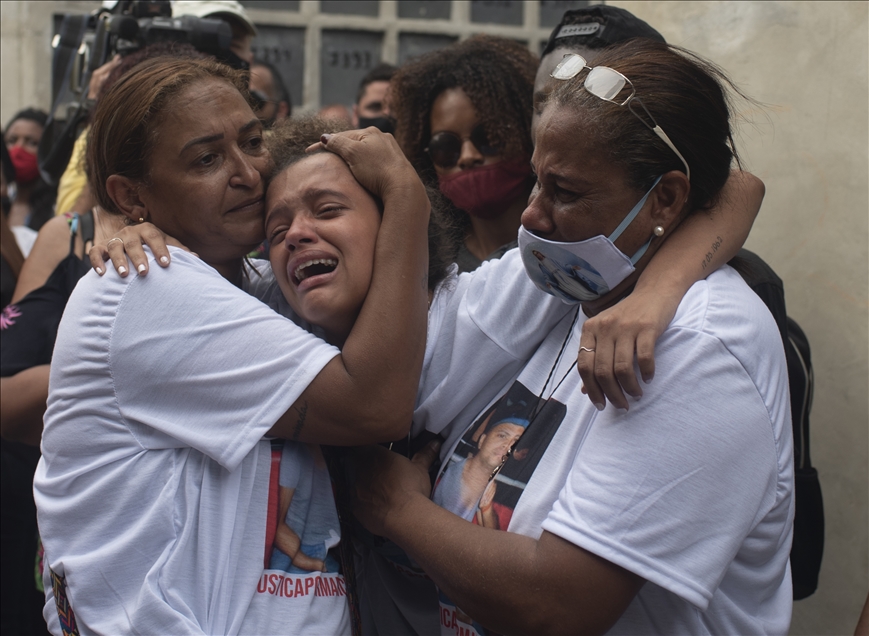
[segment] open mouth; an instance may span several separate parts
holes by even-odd
[[[312,259],[299,264],[293,272],[293,282],[297,285],[307,278],[319,275],[327,274],[335,270],[338,264],[336,259]]]

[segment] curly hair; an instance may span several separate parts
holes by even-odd
[[[313,117],[286,119],[277,124],[272,134],[267,139],[272,161],[272,169],[269,181],[289,167],[310,155],[305,149],[318,142],[323,133],[336,133],[350,129],[340,121]],[[456,260],[456,248],[461,232],[445,211],[449,203],[437,188],[426,185],[426,191],[432,206],[428,228],[428,241],[429,257],[428,280],[429,289],[434,290],[448,275],[450,266]],[[381,211],[383,210],[382,201],[374,197]],[[325,149],[314,152],[327,152]]]
[[[491,143],[501,148],[505,158],[532,154],[531,121],[533,89],[538,60],[522,43],[505,38],[478,34],[466,40],[424,55],[403,65],[391,82],[391,111],[396,119],[396,139],[407,157],[427,184],[435,183],[434,167],[425,151],[431,136],[431,111],[436,98],[447,89],[460,88],[468,95]]]

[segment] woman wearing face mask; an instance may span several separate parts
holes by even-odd
[[[628,410],[597,410],[581,395],[570,352],[580,347],[580,359],[596,348],[583,329],[584,321],[621,301],[653,257],[685,219],[709,207],[720,196],[735,157],[725,79],[718,70],[686,52],[658,43],[636,40],[601,53],[592,69],[579,57],[568,58],[553,74],[560,81],[542,115],[532,162],[539,180],[523,216],[518,247],[528,275],[546,292],[576,301],[514,380],[501,385],[501,397],[466,420],[463,432],[445,442],[432,502],[427,464],[436,456],[433,447],[412,462],[374,447],[359,453],[355,473],[357,517],[373,532],[395,541],[439,585],[441,633],[742,633],[787,633],[792,603],[789,557],[794,509],[792,446],[786,365],[777,327],[763,304],[733,269],[725,267],[691,287],[656,346],[656,378]],[[521,422],[512,444],[482,482],[469,472],[499,422]],[[425,374],[414,421],[437,430],[441,410],[449,406],[450,396],[427,391]],[[459,510],[449,484],[475,489],[476,511]],[[474,352],[451,347],[457,368],[474,361]],[[435,356],[443,343],[429,342]],[[544,277],[540,257],[549,261]],[[597,285],[578,284],[584,277]]]
[[[37,152],[47,118],[47,114],[39,109],[27,108],[15,114],[5,128],[4,141],[8,149],[16,175],[14,193],[10,193],[10,201],[9,222],[10,226],[25,226],[38,231],[43,224],[52,217],[56,194],[56,188],[48,185],[40,176],[37,159]]]
[[[436,183],[458,209],[455,219],[465,235],[457,237],[459,271],[473,271],[485,260],[499,258],[516,244],[516,235],[531,186],[528,163],[532,148],[532,95],[541,83],[537,111],[541,110],[545,96],[534,56],[515,41],[482,35],[425,55],[403,67],[392,81],[393,112],[397,120],[396,139],[425,182]],[[638,398],[643,392],[633,366],[636,358],[642,378],[648,383],[654,375],[654,343],[672,318],[675,308],[690,285],[709,272],[697,269],[696,246],[704,244],[703,256],[713,244],[730,250],[744,244],[758,209],[741,203],[750,198],[756,179],[742,172],[733,172],[724,201],[734,201],[727,216],[715,208],[684,223],[656,263],[637,282],[637,297],[591,321],[588,331],[595,334],[600,344],[597,353],[580,358],[577,365],[590,399],[603,407],[608,400],[619,409],[628,407],[627,396]],[[620,9],[592,7],[589,12],[602,11],[622,26],[607,25],[607,33],[617,41],[640,35],[660,36],[654,30],[632,17],[626,22]]]
[[[477,36],[423,56],[403,66],[392,80],[392,112],[396,119],[396,139],[425,182],[436,183],[457,209],[458,220],[464,228],[457,261],[461,271],[473,271],[485,260],[499,257],[515,245],[519,219],[533,184],[528,161],[532,150],[530,133],[531,101],[536,65],[535,57],[520,43],[500,37]]]

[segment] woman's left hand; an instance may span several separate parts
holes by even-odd
[[[671,298],[662,293],[656,293],[652,290],[644,292],[638,288],[614,306],[587,320],[583,326],[577,361],[577,367],[583,382],[583,391],[600,411],[604,409],[607,398],[615,408],[629,410],[629,403],[625,393],[637,399],[644,395],[634,368],[635,355],[644,383],[652,382],[655,370],[654,350],[656,342],[673,318],[682,296]]]
[[[349,457],[351,469],[351,482],[354,487],[353,512],[357,519],[371,532],[380,536],[387,536],[388,518],[390,512],[401,506],[408,496],[421,494],[428,498],[431,492],[431,485],[428,469],[437,457],[440,446],[440,441],[432,441],[410,460],[381,446],[375,445],[354,449]]]
[[[89,258],[92,266],[101,277],[106,271],[105,259],[110,258],[113,265],[121,277],[126,277],[128,273],[128,257],[139,275],[147,275],[148,267],[148,258],[143,249],[144,244],[148,246],[158,263],[163,267],[167,267],[171,259],[167,245],[179,247],[187,251],[191,251],[175,239],[167,235],[151,223],[145,222],[122,228],[116,235],[105,242],[95,243],[89,252]]]

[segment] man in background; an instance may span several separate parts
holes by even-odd
[[[388,101],[390,82],[398,68],[386,63],[381,63],[367,74],[361,81],[352,113],[352,124],[354,128],[365,128],[373,126],[387,133],[394,133],[394,121],[390,116]]]
[[[277,68],[265,60],[254,59],[251,65],[249,90],[258,103],[255,113],[267,128],[280,121],[289,117],[292,111],[291,96]]]

